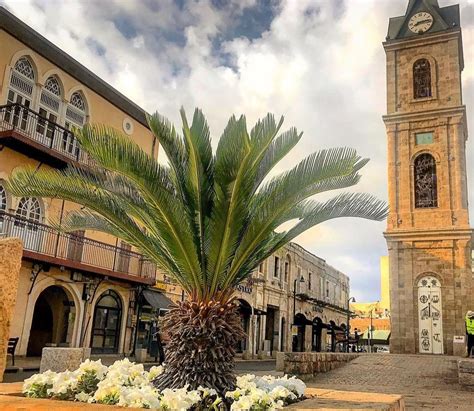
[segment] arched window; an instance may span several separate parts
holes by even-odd
[[[432,155],[426,153],[420,155],[415,159],[414,166],[414,177],[415,199],[415,208],[429,208],[438,206],[437,195],[437,186],[436,163]]]
[[[0,183],[0,211],[5,211],[7,208],[7,196],[5,188]]]
[[[10,80],[7,96],[7,105],[18,104],[27,108],[26,110],[20,106],[16,106],[13,112],[9,109],[6,111],[4,120],[11,123],[14,126],[26,129],[27,125],[28,109],[31,105],[35,83],[35,72],[32,63],[28,58],[24,56],[17,60],[11,71]]]
[[[66,126],[68,129],[72,125],[76,126],[81,127],[85,124],[86,116],[86,105],[85,100],[81,92],[74,92],[71,96],[66,112]]]
[[[40,203],[38,199],[34,197],[22,197],[19,202],[16,212],[16,216],[24,218],[36,222],[40,222],[42,216],[42,212]]]
[[[46,81],[44,87],[47,90],[51,93],[57,96],[61,96],[61,89],[60,85],[58,81],[54,76],[50,76]]]
[[[21,57],[16,63],[14,67],[14,70],[27,78],[31,80],[35,80],[35,75],[32,64],[30,62],[26,57]]]
[[[430,62],[426,59],[419,59],[414,63],[413,70],[413,75],[414,99],[424,98],[432,97],[431,82],[431,69]]]
[[[51,145],[52,141],[51,141],[60,130],[56,127],[60,113],[61,101],[61,87],[59,81],[55,76],[49,76],[45,83],[44,87],[41,91],[39,113],[40,117],[38,121],[36,129],[37,133],[37,138],[46,145]]]
[[[76,93],[73,93],[70,100],[70,104],[74,107],[78,109],[83,112],[85,112],[85,104],[84,100],[82,96],[79,92],[74,92]]]

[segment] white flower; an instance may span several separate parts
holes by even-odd
[[[86,359],[79,367],[80,374],[85,374],[83,373],[89,372],[94,373],[99,380],[102,380],[107,372],[108,368],[104,365],[101,363],[101,359],[100,359],[96,361],[91,361],[90,359]]]
[[[91,396],[83,392],[81,392],[77,394],[76,393],[75,398],[76,400],[82,402],[89,402],[92,398]]]
[[[164,367],[161,365],[159,366],[152,366],[149,371],[147,376],[149,381],[151,381],[153,380],[164,371]]]

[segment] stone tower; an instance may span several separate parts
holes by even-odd
[[[473,284],[471,264],[472,231],[469,225],[466,164],[466,142],[468,137],[465,107],[462,100],[461,73],[464,65],[460,21],[459,6],[440,7],[437,0],[410,0],[405,15],[390,19],[387,38],[383,45],[386,53],[387,85],[387,115],[383,117],[386,127],[388,146],[388,191],[390,209],[385,236],[389,254],[391,315],[392,320],[391,353],[414,353],[453,354],[453,335],[464,335],[464,315],[468,309],[473,309]]]

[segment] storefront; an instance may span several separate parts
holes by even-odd
[[[159,348],[158,333],[160,332],[158,319],[166,313],[173,302],[161,292],[153,289],[146,289],[141,292],[138,298],[137,326],[136,327],[135,343],[134,345],[135,349],[146,349],[149,355],[153,357],[159,357]]]

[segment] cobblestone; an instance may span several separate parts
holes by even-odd
[[[344,366],[326,373],[315,376],[307,385],[311,387],[353,391],[374,392],[403,395],[408,410],[428,409],[445,410],[474,410],[474,392],[462,387],[458,384],[457,367],[458,357],[448,356],[409,355],[387,354],[367,354],[361,356]]]

